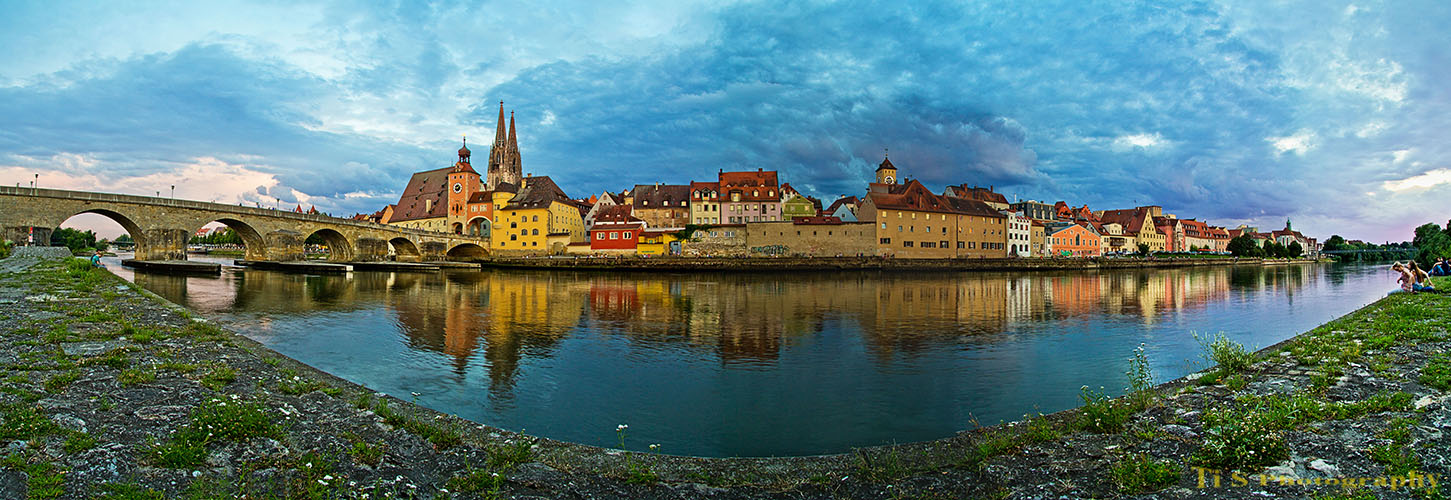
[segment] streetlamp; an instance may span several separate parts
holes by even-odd
[[[170,186],[171,190],[171,198],[174,199],[174,194],[175,186],[173,185]]]

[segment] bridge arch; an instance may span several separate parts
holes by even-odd
[[[344,235],[335,229],[327,228],[322,228],[314,231],[307,236],[304,240],[304,246],[306,240],[311,238],[315,235],[321,238],[326,244],[329,250],[329,261],[347,262],[352,260],[354,252],[352,245]]]
[[[492,228],[492,223],[488,218],[480,216],[469,220],[466,231],[466,235],[489,238]]]
[[[246,260],[267,260],[266,240],[252,225],[237,219],[224,217],[207,222],[192,229],[191,234],[194,234],[207,224],[214,222],[219,222],[237,234],[242,239]]]
[[[401,236],[390,239],[388,244],[393,248],[393,252],[397,261],[408,262],[417,262],[421,261],[421,254],[418,247],[414,242],[407,238]]]
[[[478,244],[472,243],[462,243],[449,248],[446,255],[449,260],[462,261],[479,261],[488,259],[488,251]]]
[[[70,219],[83,214],[94,214],[103,216],[120,225],[132,239],[136,247],[137,255],[141,255],[143,251],[148,252],[152,251],[148,237],[143,230],[131,217],[113,210],[102,208],[95,208],[76,212],[56,221],[48,227],[35,227],[34,239],[37,245],[49,245],[51,241],[51,236],[53,232],[59,229]]]

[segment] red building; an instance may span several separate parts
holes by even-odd
[[[645,224],[639,219],[631,215],[632,205],[616,205],[604,208],[597,216],[595,223],[590,230],[590,250],[595,251],[621,251],[632,253],[636,250],[640,233],[645,229]]]

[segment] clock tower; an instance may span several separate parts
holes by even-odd
[[[887,157],[884,151],[884,158],[876,170],[876,182],[880,184],[892,185],[896,184],[898,179],[897,174],[897,170]]]
[[[469,218],[468,207],[468,200],[471,195],[481,190],[480,176],[472,167],[470,163],[471,151],[467,148],[465,136],[463,146],[458,151],[458,160],[448,174],[446,187],[448,203],[447,217],[450,230],[457,234],[462,234]]]

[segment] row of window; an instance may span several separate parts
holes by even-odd
[[[967,216],[969,221],[980,221],[987,220],[995,224],[1001,225],[1005,223],[1005,218]],[[897,218],[901,219],[905,217],[904,213],[910,214],[910,219],[917,219],[917,212],[907,212],[897,211]],[[924,213],[923,220],[931,220],[933,214],[929,213]],[[888,218],[889,211],[880,211],[881,217],[883,219]],[[937,214],[940,220],[947,220],[947,214]]]
[[[956,241],[956,248],[961,249],[975,250],[979,248],[985,250],[1001,250],[1005,247],[1003,243],[989,242],[972,242]],[[951,248],[951,242],[947,241],[939,241],[935,242],[929,241],[918,242],[910,241],[902,241],[903,248]],[[885,245],[891,244],[892,238],[880,238],[879,243]]]
[[[904,227],[906,232],[915,232],[915,226],[911,226],[897,225],[897,232],[904,232]],[[958,230],[959,233],[965,232],[968,234],[973,234],[973,228],[969,227],[959,227]],[[986,235],[1002,234],[1002,230],[987,230],[980,233]],[[884,222],[879,224],[881,229],[888,229],[888,224]],[[941,227],[941,234],[948,234],[948,228],[944,226],[945,227]],[[924,232],[931,232],[931,226],[924,226]]]
[[[779,217],[755,216],[744,216],[740,217],[730,217],[729,219],[730,223],[736,224],[748,222],[756,222],[779,221]]]

